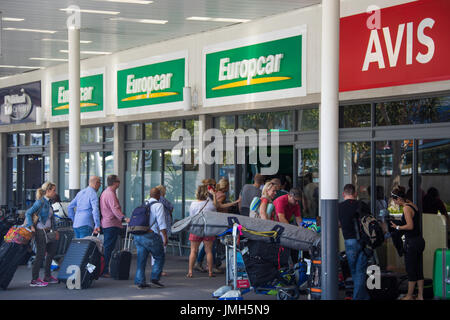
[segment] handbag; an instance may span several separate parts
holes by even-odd
[[[59,232],[54,230],[46,231],[43,229],[45,235],[46,241],[47,244],[51,242],[54,242],[59,240]]]

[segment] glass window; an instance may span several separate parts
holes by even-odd
[[[280,132],[287,132],[292,131],[293,115],[293,111],[287,111],[283,112],[266,112],[241,115],[238,118],[238,127],[244,130],[251,129],[259,129],[276,130]]]
[[[44,145],[49,145],[50,143],[50,133],[44,133]]]
[[[166,150],[164,152],[164,185],[166,188],[166,198],[171,202],[174,207],[173,215],[173,219],[183,219],[182,204],[182,166],[174,164],[172,160],[172,153],[179,157],[181,150],[176,150],[172,151]]]
[[[128,141],[137,140],[142,140],[142,135],[141,124],[137,123],[138,124],[131,124],[126,126],[126,138]]]
[[[69,154],[67,153],[60,153],[59,156],[59,181],[58,185],[59,191],[59,195],[63,201],[65,200],[69,200],[70,196],[69,187]]]
[[[86,152],[82,152],[81,154],[80,152],[80,189],[82,189],[88,185],[88,165],[87,163],[88,155]]]
[[[215,128],[220,129],[224,135],[225,133],[226,135],[226,130],[229,129],[235,130],[235,116],[231,115],[229,116],[223,116],[217,117],[214,119],[215,123]]]
[[[192,119],[190,120],[186,120],[185,123],[185,129],[187,129],[192,137],[194,137],[196,133],[196,130],[198,134],[199,128],[198,129],[199,121]]]
[[[44,182],[47,181],[49,181],[50,167],[50,158],[47,156],[45,156],[44,159]]]
[[[144,153],[144,184],[145,182],[144,189],[144,198],[149,198],[150,189],[157,186],[161,184],[161,166],[162,162],[161,157],[161,150],[145,150]]]
[[[17,135],[18,134],[8,134],[8,146],[11,147],[16,147],[18,146]]]
[[[20,133],[18,134],[19,138],[19,146],[29,146],[30,144],[30,135],[28,134],[22,133]]]
[[[449,122],[450,120],[450,97],[437,97],[433,98],[429,98],[378,103],[376,106],[376,118],[378,127],[379,126],[404,125]]]
[[[105,131],[105,142],[113,142],[114,140],[114,125],[109,125],[104,127]]]
[[[319,168],[319,153],[318,148],[306,148],[298,150],[298,180],[297,185],[303,192],[303,200],[301,204],[302,214],[303,217],[314,218],[319,215],[319,174],[318,176]]]
[[[303,109],[298,111],[298,121],[299,131],[306,131],[319,130],[319,109],[317,108],[313,108],[311,109]]]
[[[153,125],[150,121],[150,123],[146,123],[144,124],[145,136],[145,140],[152,140],[154,136],[156,140],[156,138],[158,135],[158,133],[156,131],[154,134],[153,129]],[[157,127],[156,125],[155,128]]]
[[[92,127],[88,128],[81,128],[80,133],[80,140],[81,144],[98,143],[102,143],[103,141],[103,134],[102,127]]]
[[[216,170],[215,176],[217,182],[222,178],[228,179],[230,188],[229,193],[229,200],[233,202],[236,198],[235,182],[236,176],[236,167],[234,163],[234,152],[223,152],[223,164],[218,164],[215,166]]]
[[[43,140],[43,136],[42,133],[31,133],[31,145],[33,146],[42,145]]]
[[[193,163],[198,163],[199,151],[198,149],[191,149],[186,151],[190,154],[191,164],[185,164],[184,168],[185,170],[185,216],[189,216],[189,209],[192,202],[196,200],[196,192],[197,188],[201,183],[201,178],[199,174],[199,165]]]
[[[174,131],[179,128],[182,128],[182,122],[181,120],[177,120],[175,121],[167,121],[159,122],[159,130],[160,134],[159,139],[165,139],[170,140]]]
[[[340,151],[343,165],[340,174],[340,178],[341,194],[344,185],[349,184],[353,184],[357,190],[358,199],[365,201],[369,204],[370,202],[370,191],[371,159],[371,151],[370,142],[347,142],[340,145],[341,150]]]
[[[450,212],[450,190],[447,186],[450,181],[449,177],[450,169],[450,139],[442,140],[418,140],[418,174],[419,194],[422,198],[423,210],[424,213],[437,213],[446,214],[442,211]]]
[[[69,143],[69,134],[68,129],[60,129],[59,132],[59,144],[62,145],[68,145]]]
[[[142,204],[143,200],[142,193],[142,151],[131,151],[126,153],[126,160],[125,183],[125,209],[128,216],[130,215],[133,209]]]
[[[90,152],[89,155],[89,177],[94,176],[98,176],[100,179],[100,181],[103,181],[103,156],[102,158],[103,153],[101,152]],[[99,196],[102,190],[103,190],[104,186],[103,186],[98,190],[98,194]]]
[[[371,104],[364,104],[362,105],[341,106],[339,112],[339,127],[342,128],[367,127],[371,126]]]
[[[377,209],[379,205],[379,200],[387,202],[389,211],[396,213],[401,213],[400,208],[396,207],[394,203],[389,203],[390,199],[390,192],[395,188],[399,186],[404,187],[406,192],[412,195],[412,190],[409,190],[408,185],[410,184],[409,180],[412,179],[412,161],[413,145],[412,140],[397,140],[395,141],[384,141],[376,142],[376,179]]]

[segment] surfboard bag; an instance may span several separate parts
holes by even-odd
[[[272,243],[279,243],[281,246],[297,250],[309,250],[313,247],[318,247],[320,244],[320,235],[310,230],[300,227],[270,220],[257,219],[239,215],[214,212],[209,211],[205,211],[193,216],[191,216],[177,222],[172,226],[171,233],[177,233],[186,229],[191,233],[201,237],[221,235],[232,227],[236,223],[242,226],[241,230],[244,237],[254,240],[260,240]]]

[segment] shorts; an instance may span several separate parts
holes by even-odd
[[[215,240],[215,236],[200,237],[191,233],[189,236],[189,241],[194,241],[198,242],[207,241],[213,241]]]

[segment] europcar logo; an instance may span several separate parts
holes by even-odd
[[[246,102],[267,100],[302,96],[306,95],[306,63],[305,59],[306,45],[306,25],[251,37],[213,45],[203,48],[205,72],[203,83],[205,93],[204,102],[206,106],[213,106]]]
[[[118,108],[144,107],[144,106],[183,101],[183,88],[185,85],[185,58],[184,58],[142,65],[130,68],[125,67],[117,72],[117,94]]]

